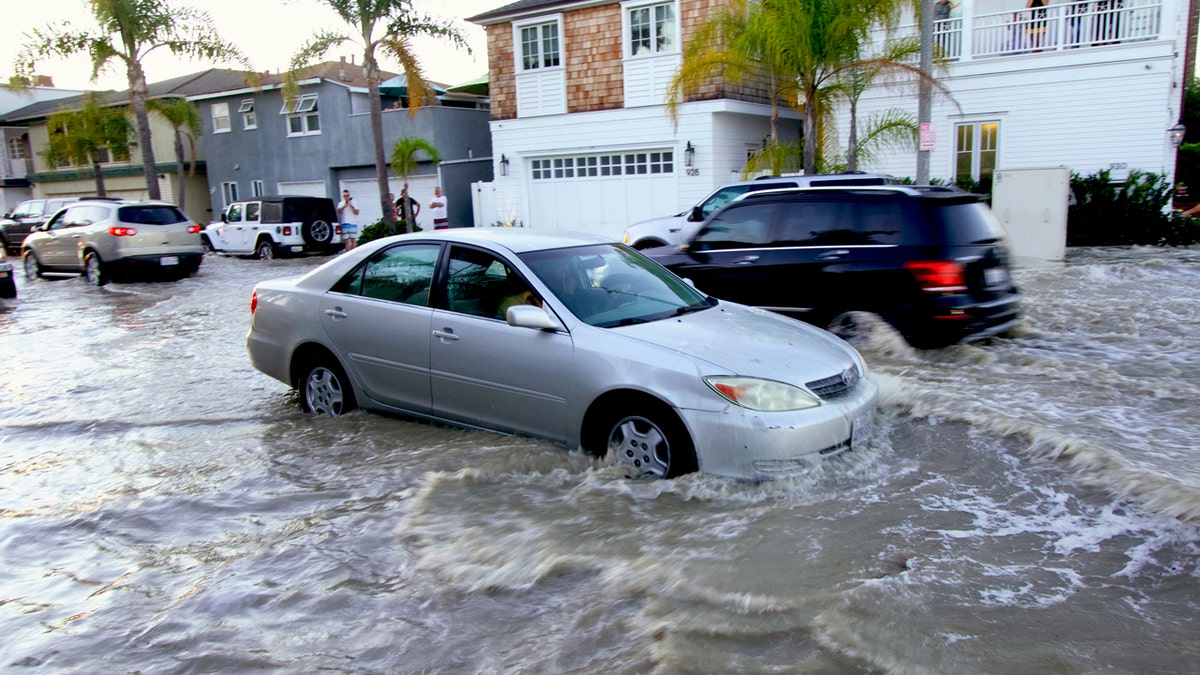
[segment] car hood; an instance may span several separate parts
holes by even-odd
[[[716,370],[708,374],[731,374],[766,378],[799,385],[840,372],[859,361],[852,347],[830,333],[794,319],[728,302],[720,302],[717,306],[680,317],[613,329],[624,336],[688,355],[712,365]],[[786,370],[780,371],[779,364],[787,364]]]

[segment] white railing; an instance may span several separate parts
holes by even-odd
[[[950,60],[962,60],[966,54],[973,58],[1081,48],[1150,40],[1158,37],[1161,29],[1161,0],[1087,0],[1044,7],[977,15],[968,18],[958,17],[935,22],[934,35],[939,55]]]

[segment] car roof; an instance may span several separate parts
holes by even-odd
[[[769,198],[775,196],[800,195],[893,195],[911,198],[925,198],[959,202],[984,201],[985,196],[972,193],[953,187],[930,185],[864,185],[858,186],[803,187],[784,187],[766,190],[749,192],[735,198],[734,202],[739,202]]]
[[[387,241],[407,240],[444,241],[455,243],[476,244],[488,243],[505,247],[515,253],[606,243],[616,243],[613,239],[591,233],[563,230],[496,227],[484,228],[454,228],[398,235],[386,238]]]

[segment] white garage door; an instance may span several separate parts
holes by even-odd
[[[329,196],[326,190],[326,186],[324,181],[307,181],[305,182],[281,182],[277,184],[278,192],[279,196],[296,196],[325,197]]]
[[[340,190],[349,190],[353,200],[359,211],[357,218],[361,233],[363,227],[379,222],[382,218],[381,207],[375,179],[340,180],[339,198],[335,201],[340,201]],[[423,176],[411,176],[408,180],[410,194],[424,209],[433,196],[433,188],[438,185],[438,178],[435,174]],[[389,192],[399,197],[404,181],[398,177],[389,177]],[[433,221],[423,214],[418,214],[417,222],[425,229],[430,229]]]
[[[677,208],[675,165],[672,150],[639,151],[616,154],[558,156],[531,160],[529,182],[529,226],[588,231],[617,239],[629,223],[676,212]]]

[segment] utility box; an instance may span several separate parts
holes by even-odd
[[[1016,267],[1035,267],[1064,261],[1066,250],[1067,216],[1070,193],[1070,170],[1065,167],[1001,170],[994,173],[992,200],[992,209],[1006,230],[1011,244],[1011,264]]]

